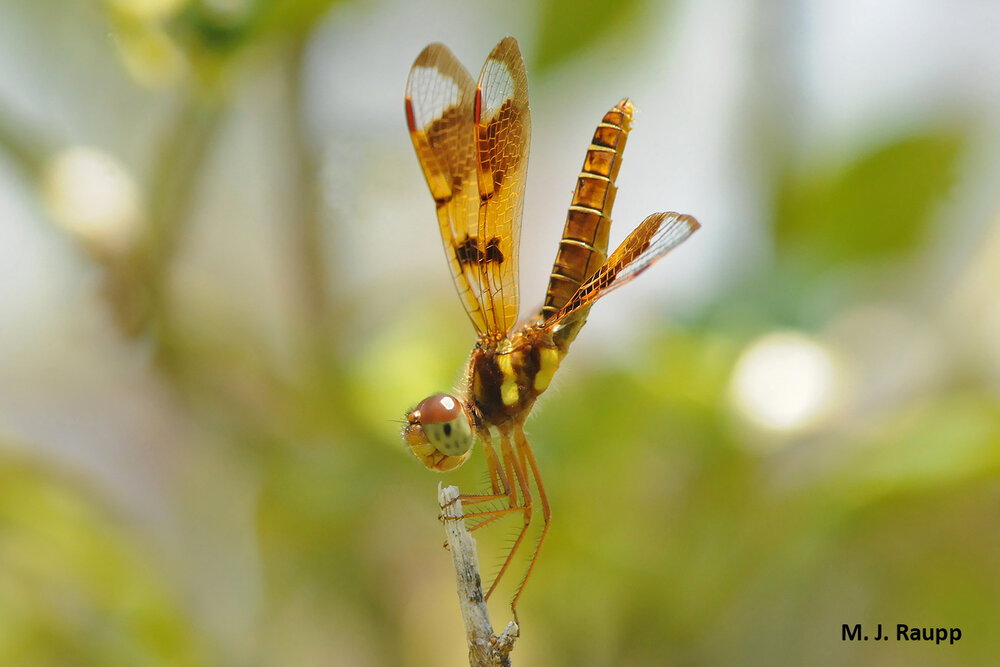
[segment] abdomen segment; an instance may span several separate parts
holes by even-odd
[[[622,155],[630,129],[634,107],[626,97],[606,114],[596,130],[587,152],[568,213],[561,242],[554,264],[541,316],[544,321],[566,304],[580,285],[593,275],[607,259],[611,213],[616,193],[615,181],[620,167]],[[581,313],[581,319],[586,317],[586,313]]]

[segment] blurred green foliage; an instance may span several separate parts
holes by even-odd
[[[337,0],[255,0],[243,3],[221,3],[196,0],[186,3],[169,24],[170,31],[193,57],[204,56],[223,59],[234,55],[243,48],[270,40],[283,38],[300,39],[306,36],[315,24]]]
[[[617,41],[624,41],[625,37],[634,40],[642,19],[654,4],[640,0],[624,0],[610,4],[599,0],[547,0],[537,5],[540,15],[536,37],[537,51],[530,69],[541,72],[555,68],[577,56],[593,51],[599,45]]]
[[[787,170],[778,183],[774,223],[775,240],[783,253],[805,258],[813,271],[821,271],[855,262],[896,259],[919,246],[942,198],[950,191],[956,180],[956,166],[965,139],[959,132],[944,130],[907,136],[879,146],[864,154],[854,156],[847,164],[817,168]]]
[[[6,453],[0,456],[0,613],[0,663],[15,665],[98,664],[195,665],[216,663],[213,654],[185,611],[169,582],[164,580],[164,564],[144,545],[137,527],[126,524],[91,490],[65,474],[54,471],[48,466]]]

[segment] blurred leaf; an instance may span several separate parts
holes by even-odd
[[[537,50],[533,69],[539,71],[554,67],[580,54],[593,51],[595,43],[599,42],[637,22],[642,15],[641,10],[645,3],[640,0],[623,0],[613,3],[602,0],[547,0],[541,4],[541,15],[536,42]]]
[[[140,83],[153,88],[175,84],[181,79],[186,70],[184,55],[178,45],[164,29],[165,20],[184,7],[180,1],[161,5],[157,10],[147,9],[145,5],[120,1],[108,3],[108,17],[114,31],[113,42],[129,74]]]
[[[779,250],[803,252],[813,269],[825,269],[844,262],[896,257],[918,246],[935,211],[935,206],[954,184],[956,166],[964,140],[959,134],[943,131],[910,136],[882,146],[841,167],[802,173],[788,173],[778,187],[775,211],[775,235]]]
[[[141,83],[154,87],[177,83],[184,72],[191,71],[208,91],[218,87],[236,56],[249,47],[272,38],[302,40],[337,0],[163,0],[151,3],[128,0],[105,0],[108,16],[114,31],[115,43],[127,69]]]
[[[201,0],[191,2],[179,16],[176,26],[179,35],[195,52],[225,57],[254,41],[266,36],[282,35],[301,36],[308,32],[337,0],[248,0],[231,3],[208,2]]]
[[[9,454],[0,454],[0,619],[0,664],[96,664],[193,665],[210,663],[206,647],[162,582],[162,575],[149,565],[149,556],[107,510],[75,484],[36,465],[19,460]]]
[[[114,12],[128,15],[137,20],[152,22],[172,15],[189,2],[189,0],[103,0],[109,9]]]
[[[404,635],[406,606],[398,595],[422,575],[425,564],[439,554],[440,544],[434,501],[434,477],[427,477],[403,453],[346,436],[326,446],[274,449],[268,452],[257,515],[261,562],[268,589],[265,644],[275,657],[272,664],[406,664],[402,657],[410,652],[398,638]],[[379,642],[376,637],[397,637],[395,641]],[[358,659],[359,652],[372,654],[369,659]],[[395,441],[395,432],[385,433]]]
[[[16,116],[9,107],[3,105],[0,109],[0,152],[24,173],[25,177],[36,178],[41,173],[47,156],[52,152],[53,140],[42,133],[40,128],[31,126],[25,119]]]
[[[275,33],[302,34],[308,32],[338,0],[258,0],[254,19],[261,32],[265,30]]]
[[[996,478],[1000,471],[1000,408],[993,397],[976,394],[943,395],[907,406],[886,423],[855,453],[857,458],[846,460],[842,475],[834,478],[834,487],[846,493],[854,493],[862,503],[894,493],[914,493],[943,486],[960,485],[985,477]]]
[[[232,11],[220,12],[203,2],[195,1],[189,3],[171,22],[170,31],[175,40],[182,45],[189,57],[196,72],[213,77],[218,75],[217,69],[228,62],[229,58],[251,41],[252,9],[248,3],[238,4]]]

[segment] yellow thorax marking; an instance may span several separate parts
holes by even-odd
[[[540,367],[534,378],[534,389],[538,392],[542,392],[548,387],[555,372],[558,367],[560,359],[558,350],[554,348],[541,347],[540,352]]]
[[[513,366],[512,354],[502,354],[497,357],[497,364],[503,376],[503,381],[500,389],[501,397],[503,404],[507,406],[512,406],[516,404],[519,398],[515,372]]]

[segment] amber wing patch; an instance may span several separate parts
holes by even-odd
[[[491,52],[476,83],[444,44],[433,44],[424,49],[412,67],[407,85],[406,110],[411,139],[438,210],[439,228],[455,284],[467,313],[480,335],[499,338],[507,334],[516,321],[519,309],[517,258],[530,133],[526,70],[515,39],[506,37]]]

